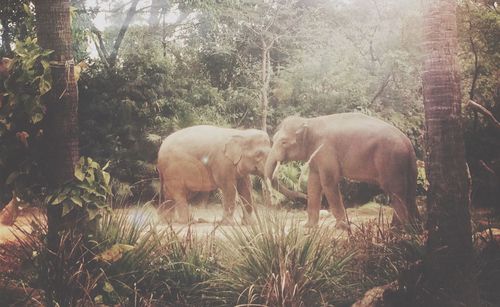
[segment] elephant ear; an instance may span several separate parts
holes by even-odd
[[[298,143],[302,146],[305,146],[307,141],[308,127],[307,123],[302,124],[300,127],[296,132],[296,139]]]
[[[236,165],[241,159],[243,151],[241,145],[242,141],[242,137],[240,136],[232,136],[229,141],[225,144],[224,151],[225,156],[229,159]]]

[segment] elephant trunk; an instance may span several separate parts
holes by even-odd
[[[279,161],[271,151],[266,161],[264,172],[264,176],[270,180],[271,180],[275,179],[272,177],[274,176],[279,163],[280,163],[280,159]]]

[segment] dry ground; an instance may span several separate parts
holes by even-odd
[[[220,230],[232,226],[222,226],[217,224],[217,221],[221,219],[223,210],[221,204],[209,204],[205,206],[191,206],[190,211],[194,219],[198,222],[191,225],[190,229],[199,235],[208,234],[214,232],[218,234]],[[352,224],[357,225],[372,220],[378,221],[382,219],[386,222],[390,220],[392,215],[392,209],[387,206],[382,206],[376,203],[369,203],[357,208],[351,208],[347,209],[348,217]],[[292,221],[303,224],[307,219],[307,213],[303,210],[289,210],[260,207],[256,210],[259,216],[272,215],[280,215]],[[42,216],[42,212],[37,209],[30,208],[22,210],[16,222],[16,226],[29,230],[30,226],[30,222],[34,215],[40,217]],[[15,226],[11,227],[0,224],[0,244],[10,241],[14,241],[15,237],[13,233]],[[335,220],[327,210],[321,210],[320,215],[320,224],[334,225]],[[126,210],[131,218],[139,222],[144,211],[135,207],[116,210]],[[160,227],[169,227],[154,208],[149,208],[152,220],[159,223]],[[187,228],[185,225],[174,223],[172,226],[176,229],[182,231]],[[235,213],[235,219],[237,223],[241,220],[241,211],[239,208]]]

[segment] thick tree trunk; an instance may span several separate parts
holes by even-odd
[[[46,112],[44,120],[44,170],[48,184],[52,189],[73,178],[74,168],[79,156],[77,109],[78,105],[78,96],[76,82],[74,78],[74,66],[72,52],[72,42],[70,22],[70,5],[69,0],[37,0],[36,5],[37,33],[39,45],[43,48],[55,51],[51,54],[52,88],[43,98],[46,108]],[[48,248],[55,251],[58,247],[58,231],[60,226],[61,212],[54,207],[49,205],[48,210]]]
[[[425,55],[423,71],[423,83],[427,148],[427,175],[430,185],[428,196],[428,238],[424,263],[424,285],[429,306],[478,306],[478,290],[473,277],[473,257],[470,214],[469,209],[469,184],[461,122],[461,100],[460,83],[456,57],[457,47],[456,4],[454,0],[432,1],[426,15],[424,29],[424,43]]]

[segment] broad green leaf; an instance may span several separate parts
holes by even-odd
[[[83,181],[85,179],[85,175],[82,171],[80,167],[76,166],[78,167],[75,168],[74,175],[79,181]]]
[[[110,282],[106,281],[105,280],[103,287],[103,291],[108,292],[106,293],[111,293],[115,290],[114,289]]]
[[[84,206],[83,205],[83,202],[81,198],[77,196],[73,196],[69,199],[71,199],[71,201],[80,207]]]
[[[102,166],[102,171],[105,171],[110,165],[110,161],[108,161],[104,166],[103,168]]]
[[[81,198],[87,203],[89,203],[93,202],[91,195],[87,192],[85,192],[82,196],[81,194]]]
[[[58,195],[57,196],[51,203],[53,205],[57,205],[63,202],[67,197],[67,195],[62,193]]]
[[[87,211],[88,216],[88,220],[90,221],[94,219],[95,217],[99,215],[100,210],[97,208],[90,208],[88,207],[86,211]]]
[[[110,174],[108,172],[104,172],[104,170],[102,173],[104,181],[107,187],[109,185],[110,181]]]
[[[40,122],[43,118],[44,117],[42,113],[36,112],[38,113],[34,113],[31,117],[31,122],[34,124],[36,124]]]
[[[49,68],[50,66],[50,62],[46,60],[42,60],[40,61],[44,69],[45,70]]]
[[[134,249],[134,246],[125,244],[115,244],[115,245],[97,255],[96,258],[97,260],[112,263],[117,261],[122,258],[124,253],[126,252]]]
[[[24,3],[23,5],[23,9],[24,11],[27,15],[31,15],[31,11],[28,4]]]
[[[74,207],[73,208],[73,204],[70,202],[64,202],[62,212],[62,216],[65,216],[72,211]]]
[[[50,91],[51,87],[51,83],[48,81],[44,79],[41,79],[39,83],[39,89],[40,95],[44,95],[45,94],[49,91]]]
[[[104,299],[102,295],[99,295],[94,298],[94,303],[98,304],[102,304],[104,301]]]

